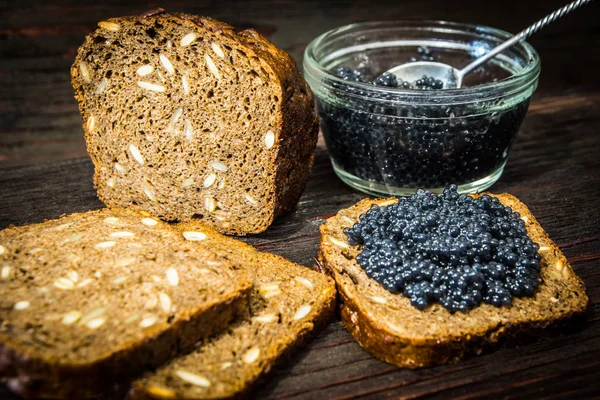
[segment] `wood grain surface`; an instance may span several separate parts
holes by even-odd
[[[527,204],[585,282],[590,300],[587,322],[550,339],[521,346],[506,348],[452,365],[418,370],[403,370],[378,361],[355,343],[337,318],[255,390],[254,398],[330,399],[446,398],[600,398],[600,119],[600,81],[598,77],[600,30],[598,20],[600,6],[598,2],[545,30],[530,40],[541,54],[543,67],[540,83],[504,174],[492,191],[513,193]],[[0,168],[0,228],[58,217],[62,214],[100,208],[91,179],[94,168],[85,153],[80,120],[67,75],[76,49],[98,20],[111,16],[138,13],[161,3],[134,1],[89,2],[60,0],[51,2],[23,1],[0,6]],[[477,1],[395,1],[344,2],[278,1],[217,2],[181,0],[163,8],[209,15],[242,27],[254,26],[299,60],[306,43],[323,31],[349,22],[406,17],[454,20],[487,24],[515,32],[540,16],[561,5],[561,1],[506,0],[500,4]],[[327,217],[365,197],[336,179],[324,148],[320,143],[312,176],[296,210],[278,220],[266,233],[243,239],[263,250],[277,253],[308,267],[313,265],[320,225]],[[5,388],[0,386],[1,400],[17,399]]]

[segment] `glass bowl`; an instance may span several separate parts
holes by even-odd
[[[394,88],[347,80],[335,74],[336,68],[345,67],[359,70],[367,81],[371,81],[388,69],[403,63],[421,60],[437,60],[459,68],[510,37],[509,33],[489,27],[439,21],[408,21],[372,22],[348,25],[324,33],[309,44],[304,57],[304,74],[315,95],[323,133],[334,170],[341,179],[352,187],[374,195],[410,195],[420,188],[439,193],[449,184],[457,184],[460,192],[477,192],[488,188],[500,178],[519,129],[528,108],[529,100],[537,85],[540,69],[540,59],[533,47],[526,43],[516,45],[465,77],[462,88],[449,90],[426,90]]]

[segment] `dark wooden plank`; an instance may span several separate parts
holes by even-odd
[[[375,399],[398,398],[600,398],[600,268],[600,97],[600,80],[597,75],[600,52],[594,50],[600,37],[598,21],[599,2],[545,30],[531,40],[543,58],[543,76],[503,176],[492,191],[513,193],[528,205],[552,238],[559,244],[586,285],[591,304],[587,324],[544,341],[503,349],[453,365],[412,371],[403,370],[378,361],[357,345],[337,319],[287,362],[277,368],[269,379],[253,394],[255,398],[334,399],[367,398]],[[91,179],[94,168],[85,155],[80,122],[69,81],[68,68],[83,37],[97,21],[110,16],[137,13],[160,4],[152,2],[110,0],[97,4],[71,0],[49,2],[29,1],[0,4],[0,167],[0,215],[0,227],[42,221],[62,214],[99,208],[103,206],[96,196]],[[487,24],[515,31],[565,1],[508,0],[494,5],[474,0],[456,2],[407,0],[393,3],[381,0],[366,2],[272,1],[262,0],[226,2],[180,0],[169,9],[210,15],[240,26],[254,26],[300,60],[305,45],[320,32],[349,22],[406,17],[456,20]],[[280,254],[310,268],[315,260],[319,225],[329,216],[364,197],[335,178],[322,142],[317,150],[315,166],[309,184],[295,212],[281,218],[265,233],[242,239],[264,250]],[[0,399],[17,399],[0,385]],[[52,159],[65,161],[39,164]],[[11,168],[6,167],[26,164],[31,166]]]

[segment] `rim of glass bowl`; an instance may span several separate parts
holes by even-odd
[[[530,90],[526,97],[530,96],[535,89],[541,68],[539,55],[531,45],[524,41],[514,46],[521,48],[529,58],[529,62],[517,73],[499,81],[468,87],[432,91],[392,88],[345,80],[324,67],[316,60],[315,51],[324,41],[335,35],[342,34],[346,31],[358,32],[376,28],[411,27],[418,29],[440,28],[451,32],[490,35],[500,40],[507,40],[514,35],[502,30],[486,26],[438,20],[422,20],[400,19],[392,21],[378,21],[349,24],[325,32],[310,42],[305,51],[303,65],[307,80],[334,90],[333,83],[343,84],[353,92],[344,95],[372,102],[430,105],[453,105],[491,100],[500,97],[507,97],[522,91]],[[389,95],[382,98],[372,98],[374,93]],[[360,95],[360,91],[368,92],[369,96]]]

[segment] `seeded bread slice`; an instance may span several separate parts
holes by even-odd
[[[361,346],[383,361],[403,367],[415,368],[454,362],[470,354],[477,354],[504,339],[516,336],[541,333],[544,329],[562,320],[584,313],[588,300],[583,283],[573,270],[560,250],[548,236],[525,205],[508,193],[494,196],[521,215],[531,239],[540,245],[540,252],[542,256],[539,289],[533,297],[514,298],[511,306],[498,308],[485,303],[465,313],[459,312],[452,314],[440,304],[434,304],[421,311],[411,305],[409,299],[401,295],[392,294],[366,275],[355,259],[360,247],[348,245],[343,229],[352,226],[373,204],[386,205],[395,203],[397,199],[366,199],[351,207],[340,211],[321,227],[321,242],[318,255],[318,269],[334,277],[340,296],[341,315],[346,327]]]
[[[228,238],[198,224],[179,224],[179,228],[188,240],[195,241],[200,249],[211,249],[221,256],[245,270],[252,278],[254,289],[251,294],[248,315],[230,326],[228,331],[213,338],[188,355],[173,360],[153,373],[133,383],[130,395],[131,399],[221,399],[238,397],[249,390],[252,384],[269,371],[273,364],[293,348],[300,344],[311,331],[325,324],[333,312],[335,301],[335,285],[330,278],[272,254],[259,252],[252,247],[234,239]]]
[[[157,366],[190,347],[198,340],[226,327],[245,304],[251,285],[243,273],[233,269],[230,263],[207,250],[199,252],[166,224],[132,210],[103,210],[76,214],[34,225],[7,228],[0,233],[0,360],[0,376],[10,389],[26,397],[77,398],[95,396],[109,390],[114,382],[133,377],[148,368]]]
[[[73,85],[83,120],[88,151],[95,165],[94,180],[100,199],[110,207],[135,205],[165,220],[187,221],[196,218],[224,233],[243,235],[264,231],[277,216],[293,208],[302,193],[312,165],[318,130],[318,120],[314,108],[313,96],[291,57],[253,30],[238,32],[231,26],[211,19],[183,14],[170,14],[159,10],[142,15],[110,19],[99,23],[99,28],[88,36],[79,50],[71,71]]]

